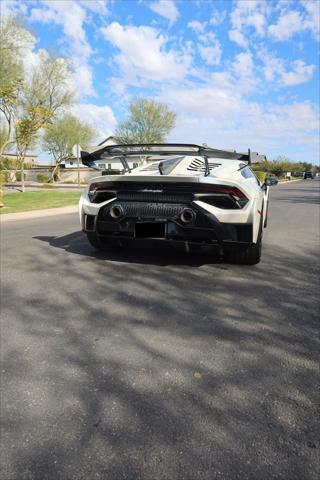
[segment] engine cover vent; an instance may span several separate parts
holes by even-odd
[[[193,159],[187,168],[187,170],[197,172],[205,172],[206,170],[206,168],[205,161],[202,159],[195,158],[197,159]],[[210,162],[209,160],[209,169],[210,171],[220,166],[221,164],[222,163],[218,163]]]

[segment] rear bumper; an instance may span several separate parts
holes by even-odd
[[[94,216],[92,210],[80,209],[83,232],[95,232],[101,241],[116,243],[132,242],[143,243],[147,242],[179,244],[199,245],[203,246],[207,245],[218,246],[248,245],[252,244],[252,223],[223,223],[212,213],[195,203],[189,204],[149,204],[129,202],[122,203],[123,215],[119,218],[112,218],[111,209],[117,202],[110,202],[100,207]],[[190,223],[184,223],[181,218],[181,214],[185,208],[191,209],[194,215]]]

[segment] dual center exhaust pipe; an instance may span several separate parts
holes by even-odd
[[[193,210],[189,208],[185,208],[180,214],[179,217],[182,223],[187,224],[194,222],[195,218],[196,218],[195,214]]]
[[[179,218],[182,223],[187,224],[192,223],[194,222],[196,217],[195,213],[192,209],[188,208],[186,208],[182,210],[183,211],[179,214]],[[114,219],[118,219],[124,216],[125,214],[124,208],[119,204],[115,204],[110,208],[109,212],[110,216]]]
[[[116,204],[112,206],[109,211],[110,215],[113,219],[118,219],[125,215],[123,214],[125,213],[123,207],[120,205]]]

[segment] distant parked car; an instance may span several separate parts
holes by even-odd
[[[265,182],[267,186],[270,186],[276,185],[278,184],[278,180],[277,178],[272,176],[267,176]]]
[[[306,171],[308,172],[304,172],[303,179],[305,180],[309,178],[312,179],[314,178],[312,172],[310,171]]]

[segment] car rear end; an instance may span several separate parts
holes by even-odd
[[[83,230],[90,237],[93,233],[102,244],[118,243],[143,240],[167,242],[186,245],[205,245],[220,246],[253,243],[257,228],[252,212],[258,200],[253,189],[245,189],[230,182],[201,177],[180,176],[154,177],[121,176],[117,177],[99,178],[93,181],[83,195],[80,204],[81,223]]]

